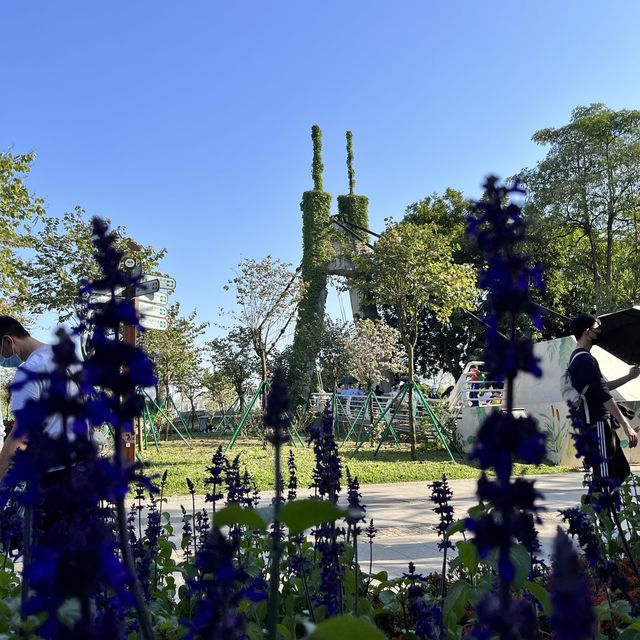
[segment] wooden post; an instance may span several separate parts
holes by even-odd
[[[129,432],[122,430],[122,454],[124,464],[130,466],[134,465],[136,460],[136,436],[135,431],[136,423],[134,421],[131,427],[133,431]],[[129,325],[123,325],[123,343],[134,346],[136,345],[136,327]],[[135,299],[135,286],[128,286],[125,291],[125,297],[133,301],[134,306],[136,304]],[[126,270],[129,277],[131,276],[131,269],[127,268]]]

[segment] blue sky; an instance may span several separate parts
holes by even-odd
[[[325,188],[335,196],[347,191],[344,132],[353,130],[358,192],[369,195],[371,227],[381,229],[386,216],[400,217],[407,204],[450,186],[477,197],[483,176],[491,172],[504,176],[535,163],[545,151],[529,141],[535,129],[567,123],[573,107],[601,101],[613,108],[640,108],[638,27],[640,2],[546,1],[533,2],[430,1],[217,1],[55,2],[25,0],[1,5],[2,94],[0,101],[0,148],[21,152],[34,150],[38,157],[28,185],[47,202],[50,213],[60,214],[77,204],[127,227],[136,240],[169,249],[162,269],[178,280],[176,295],[186,312],[195,307],[203,320],[217,321],[217,308],[233,304],[222,288],[240,259],[270,254],[297,264],[301,256],[301,192],[310,188],[311,124],[318,123],[323,129]],[[338,312],[334,295],[330,309]]]

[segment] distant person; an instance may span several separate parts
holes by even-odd
[[[478,406],[479,403],[478,398],[478,391],[480,387],[480,381],[481,379],[479,370],[477,365],[471,365],[466,375],[466,380],[469,388],[468,397],[470,406]]]
[[[379,383],[375,386],[374,393],[376,396],[380,396],[384,395],[384,393]]]
[[[594,475],[614,477],[623,482],[630,474],[630,468],[626,457],[622,451],[613,418],[627,435],[630,448],[636,447],[638,440],[637,435],[609,392],[640,376],[640,368],[637,364],[630,368],[628,374],[608,383],[603,376],[596,358],[590,353],[593,345],[597,343],[601,332],[600,322],[594,315],[580,314],[571,321],[570,329],[577,341],[577,347],[571,354],[568,367],[572,386],[580,392],[584,392],[587,413],[583,404],[581,410],[586,424],[596,430],[600,454],[604,460],[599,469],[593,469]]]

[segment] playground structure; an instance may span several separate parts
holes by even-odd
[[[268,380],[262,380],[256,390],[243,412],[239,411],[244,403],[242,397],[238,397],[230,407],[224,411],[222,416],[212,427],[213,433],[222,434],[232,430],[231,436],[225,448],[225,452],[231,449],[242,432],[255,409],[261,410],[259,400],[262,395],[264,390],[270,391],[270,385]],[[306,446],[292,421],[291,422],[288,431],[293,446]]]
[[[371,390],[367,394],[344,396],[339,393],[315,393],[310,396],[311,410],[320,414],[327,403],[331,405],[334,421],[334,432],[342,447],[352,440],[355,446],[351,457],[366,443],[377,441],[375,456],[386,441],[399,445],[401,437],[408,433],[409,423],[408,391],[410,382],[406,381],[395,393],[377,395]],[[442,400],[426,398],[417,382],[413,382],[414,394],[414,414],[418,428],[427,442],[436,444],[446,451],[451,461],[455,461],[455,456],[461,457],[463,453],[456,440],[455,436],[438,416],[436,407],[442,404]]]
[[[158,427],[162,419],[166,433],[170,427],[186,445],[191,448],[189,440],[193,439],[193,435],[187,423],[175,403],[173,397],[169,394],[164,396],[158,405],[156,398],[152,398],[146,389],[139,389],[138,393],[144,397],[144,407],[142,419],[141,430],[142,447],[146,449],[149,445],[149,441],[152,440],[157,452],[160,448],[160,441]],[[184,433],[180,429],[176,422],[181,425]],[[170,415],[175,410],[175,416]]]

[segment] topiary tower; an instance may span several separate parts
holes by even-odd
[[[369,223],[368,208],[369,200],[367,196],[355,194],[355,171],[353,165],[353,160],[352,131],[346,131],[347,148],[347,163],[349,187],[349,195],[338,195],[338,212],[346,221],[367,229],[369,228]]]
[[[325,306],[327,295],[327,267],[334,254],[329,235],[331,195],[323,190],[323,174],[321,130],[317,124],[312,126],[313,155],[312,166],[313,190],[303,192],[301,207],[303,218],[303,254],[301,275],[307,286],[299,306],[291,360],[290,375],[293,396],[295,404],[305,403],[310,393],[319,341],[324,324]]]
[[[369,219],[368,208],[369,200],[367,196],[355,194],[355,172],[353,164],[354,157],[351,131],[346,131],[347,164],[349,188],[349,194],[337,196],[339,214],[345,221],[359,226],[364,229],[369,229]],[[365,318],[376,319],[378,315],[374,304],[363,304],[362,297],[359,291],[350,285],[349,290],[352,307],[354,311],[354,319]],[[363,248],[356,246],[358,241],[341,231],[340,240],[345,256],[352,256],[354,251]],[[359,236],[367,239],[367,232],[355,229]],[[332,274],[331,267],[328,273]],[[354,310],[358,308],[358,313]]]

